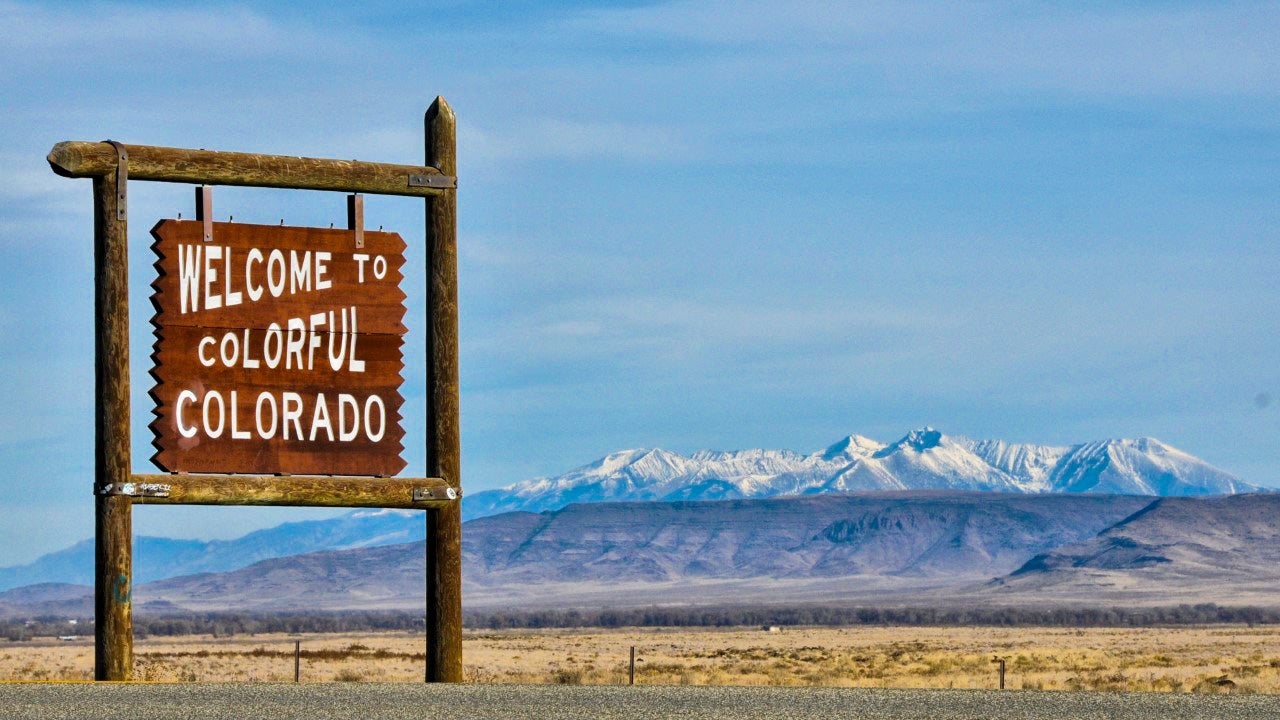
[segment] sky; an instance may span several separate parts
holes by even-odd
[[[852,432],[890,442],[922,424],[973,437],[1060,444],[1152,435],[1255,483],[1280,486],[1280,181],[1280,56],[1273,50],[1280,6],[1266,3],[971,3],[663,2],[66,3],[0,1],[0,463],[0,565],[17,564],[92,535],[93,332],[91,183],[54,176],[43,159],[52,145],[67,138],[420,164],[423,110],[443,94],[458,114],[461,371],[464,488],[475,491],[562,472],[624,447],[817,450]],[[149,471],[150,226],[193,208],[190,186],[135,182],[129,186],[134,469]],[[228,538],[268,524],[333,514],[329,510],[146,507],[135,511],[138,533]],[[346,220],[341,194],[218,187],[214,207],[240,221],[324,226]],[[406,386],[407,473],[423,473],[423,278],[410,272]],[[423,206],[417,199],[367,197],[366,222],[404,235],[411,268],[422,266]]]

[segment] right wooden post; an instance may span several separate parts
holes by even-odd
[[[461,492],[460,465],[460,428],[456,189],[426,199],[427,306],[426,451],[428,474],[443,479]],[[426,682],[462,682],[461,522],[460,501],[443,508],[426,511]],[[441,173],[456,176],[456,117],[443,97],[437,97],[425,115],[426,165],[437,168]]]

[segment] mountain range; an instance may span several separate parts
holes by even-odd
[[[986,537],[989,513],[1012,512],[1020,518],[1005,527],[1006,548],[954,539],[944,541],[990,559],[984,563],[919,559],[915,567],[937,569],[923,575],[990,579],[1016,570],[1019,564],[1090,539],[1107,525],[1151,502],[1149,496],[1231,495],[1260,489],[1156,439],[1110,440],[1065,447],[970,440],[923,427],[888,445],[854,434],[816,453],[803,454],[785,450],[703,451],[687,456],[659,449],[620,451],[554,478],[537,478],[498,489],[469,494],[463,501],[466,565],[485,568],[467,582],[496,598],[505,585],[553,575],[562,583],[608,581],[658,584],[680,580],[735,582],[762,577],[793,583],[854,574],[878,578],[872,585],[897,584],[911,574],[897,561],[829,548],[814,538],[840,535],[861,536],[867,527],[902,524],[894,543],[944,542],[937,533],[958,523],[960,500],[909,494],[921,491],[967,491],[955,496],[977,504],[963,511],[963,532]],[[203,541],[145,537],[135,538],[135,582],[140,585],[195,575],[216,583],[229,582],[228,571],[306,563],[314,569],[325,553],[371,551],[390,545],[404,549],[424,536],[421,512],[362,509],[336,518],[284,524],[233,540]],[[729,525],[718,526],[694,560],[659,554],[664,545],[651,543],[645,551],[611,556],[604,549],[546,544],[560,532],[589,532],[568,520],[594,518],[626,526],[655,514],[677,519],[689,501],[778,499],[785,497],[857,497],[856,503],[890,502],[874,517],[856,513],[816,528],[787,519],[795,508],[814,508],[814,523],[843,500],[814,505],[763,502],[753,507],[753,524],[784,528],[778,536],[738,534],[731,526],[745,515],[719,508]],[[44,583],[64,583],[63,595],[92,582],[93,542],[86,540],[22,566],[0,568],[0,590]],[[1089,508],[1093,495],[1110,498],[1103,503],[1115,512],[1065,514],[1088,536],[1073,536],[1054,516],[1030,508]],[[782,576],[745,557],[771,544],[774,558],[792,563],[796,572]],[[686,543],[714,524],[710,517],[701,531],[687,518],[664,525]],[[538,551],[541,562],[503,561],[504,556],[532,558]],[[502,536],[518,543],[515,550],[498,550]],[[590,525],[590,532],[609,537],[607,525]],[[610,505],[585,510],[583,504],[606,503]],[[581,573],[577,580],[564,575],[571,570]]]
[[[983,605],[1280,605],[1280,494],[1162,498],[1089,494],[1000,494],[951,491],[894,491],[743,500],[579,504],[541,513],[513,512],[466,522],[463,535],[464,603],[471,610],[672,605],[794,604],[974,606]],[[233,571],[187,575],[136,586],[134,596],[138,612],[253,610],[422,609],[424,581],[424,544],[420,541],[267,559]],[[93,605],[90,586],[48,584],[0,592],[0,616],[43,613],[88,614]]]
[[[913,491],[744,500],[577,504],[541,513],[513,512],[466,522],[463,537],[464,590],[467,607],[558,606],[566,602],[626,604],[631,596],[669,601],[696,596],[707,602],[734,596],[747,586],[774,587],[814,584],[848,594],[984,582],[1016,570],[1036,554],[1090,538],[1148,505],[1151,499],[1126,496],[1036,496],[945,491]],[[243,609],[325,607],[356,601],[359,607],[413,607],[422,602],[424,583],[424,545],[412,543],[267,560],[237,571],[174,578],[138,588],[139,601],[203,610],[227,605]]]
[[[536,511],[555,509],[571,503],[637,500],[690,500],[752,498],[863,491],[937,489],[1016,493],[1095,493],[1158,496],[1212,495],[1257,492],[1260,488],[1154,438],[1116,439],[1065,446],[1021,444],[949,436],[926,426],[888,444],[854,434],[817,453],[803,454],[787,450],[700,451],[688,456],[661,449],[635,449],[616,452],[556,477],[537,478],[470,495],[463,501],[464,518],[474,518],[511,510]]]
[[[463,562],[469,603],[480,605],[540,605],[577,600],[584,603],[626,604],[643,597],[652,602],[737,600],[749,594],[779,600],[797,593],[826,600],[873,595],[895,595],[905,591],[985,582],[1018,569],[1033,556],[1088,539],[1146,507],[1151,498],[1108,495],[1029,495],[927,490],[847,493],[740,500],[578,504],[539,513],[515,512],[473,520],[464,525]]]

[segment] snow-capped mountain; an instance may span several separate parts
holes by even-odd
[[[983,440],[981,441],[966,441],[968,449],[990,465],[1006,473],[1023,479],[1025,483],[1025,490],[1031,492],[1046,492],[1052,488],[1050,476],[1058,462],[1072,448],[1061,446],[1056,446],[1025,444],[1014,444],[998,440]]]
[[[912,431],[894,443],[886,444],[854,434],[819,452],[806,455],[786,450],[700,451],[688,456],[661,449],[622,450],[556,477],[531,479],[499,489],[476,493],[463,500],[464,517],[473,518],[514,510],[539,511],[556,509],[572,503],[635,500],[697,500],[863,491],[941,489],[1023,493],[1107,493],[1141,495],[1204,495],[1252,492],[1261,489],[1188,454],[1152,438],[1106,440],[1071,446],[1021,444],[949,436],[929,427]]]
[[[1051,489],[1056,492],[1079,492],[1171,496],[1229,494],[1256,491],[1257,488],[1182,451],[1151,438],[1087,443],[1071,448],[1055,465],[1050,478]]]

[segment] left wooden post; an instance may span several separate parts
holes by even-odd
[[[108,173],[94,177],[95,347],[95,497],[96,501],[95,632],[95,676],[96,680],[124,681],[132,679],[133,662],[131,530],[131,497],[105,493],[103,489],[129,483],[131,474],[130,431],[127,218],[121,207],[123,174]]]

